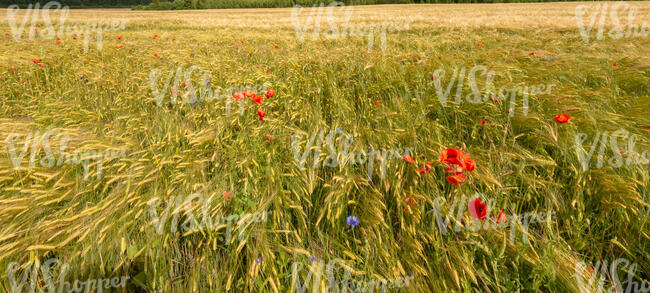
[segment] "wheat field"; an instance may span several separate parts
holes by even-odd
[[[623,282],[621,293],[633,282],[650,285],[650,179],[647,155],[650,150],[650,38],[642,31],[650,16],[650,2],[625,2],[618,27],[638,24],[640,34],[616,34],[617,23],[610,16],[616,2],[574,2],[534,4],[383,5],[324,8],[320,17],[316,8],[242,9],[182,11],[133,11],[122,9],[69,10],[60,32],[59,12],[50,12],[54,32],[46,34],[49,21],[26,10],[0,9],[0,267],[0,288],[5,292],[58,291],[65,282],[128,277],[124,283],[103,288],[108,292],[437,292],[590,292],[617,286],[616,273]],[[513,221],[514,215],[545,214],[547,221]],[[477,196],[489,205],[485,216],[471,209]],[[461,163],[446,163],[447,149],[460,150]],[[111,22],[112,27],[102,31],[69,29]],[[472,223],[501,222],[501,211],[508,221],[503,228],[492,224],[472,230]],[[528,93],[508,98],[497,89],[528,89]],[[599,271],[599,265],[623,259],[628,263]],[[588,25],[594,11],[601,11],[590,30],[580,26],[579,19]],[[626,12],[631,6],[636,14],[631,23]],[[478,103],[469,101],[475,91],[482,97]],[[83,292],[102,292],[88,285]],[[583,19],[575,16],[585,6]],[[54,258],[58,265],[43,266]],[[572,117],[562,122],[561,112]]]

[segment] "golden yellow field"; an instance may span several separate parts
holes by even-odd
[[[57,293],[85,281],[78,291],[96,292],[101,279],[117,280],[102,290],[121,292],[336,292],[334,288],[358,292],[592,292],[600,288],[650,288],[650,180],[648,165],[650,142],[650,1],[498,4],[385,5],[305,8],[144,11],[117,9],[70,10],[60,26],[60,11],[49,11],[49,21],[31,11],[0,9],[0,190],[0,292],[24,292],[45,288]],[[108,24],[99,31],[89,25]]]

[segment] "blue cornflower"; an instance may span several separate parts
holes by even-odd
[[[342,126],[341,128],[340,126],[336,128],[337,131],[341,131],[342,130]]]
[[[310,256],[309,259],[310,262],[314,262],[316,260],[315,256]]]
[[[191,52],[190,57],[195,57],[195,55],[196,54],[192,53]]]
[[[358,218],[354,216],[348,216],[346,220],[347,224],[353,228],[359,224],[360,222]]]
[[[206,84],[210,84],[211,82],[211,78],[207,78],[205,81]]]

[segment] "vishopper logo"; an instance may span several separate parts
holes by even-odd
[[[17,19],[17,14],[21,10],[19,6],[15,4],[8,7],[7,12],[7,17],[13,36],[16,41],[20,41],[28,20],[31,16],[31,27],[28,27],[29,40],[34,40],[36,35],[38,34],[37,25],[41,16],[42,16],[45,28],[40,31],[40,36],[46,39],[62,38],[66,36],[84,36],[84,53],[88,53],[90,39],[94,34],[97,44],[98,51],[102,51],[103,31],[111,31],[124,30],[127,20],[123,19],[114,21],[110,24],[106,23],[89,22],[85,24],[78,24],[70,25],[65,23],[69,13],[69,7],[55,1],[49,1],[41,8],[39,3],[29,4],[25,11],[19,26]],[[55,12],[60,11],[58,29],[52,23],[52,19],[50,16],[51,9]]]
[[[314,148],[313,157],[312,169],[319,168],[323,161],[326,166],[334,168],[339,166],[344,167],[349,164],[352,165],[358,165],[367,164],[367,176],[368,180],[372,180],[375,166],[375,160],[380,161],[380,176],[382,180],[386,177],[386,166],[389,159],[401,159],[405,156],[408,156],[414,148],[412,147],[393,149],[374,150],[370,147],[367,148],[368,152],[360,151],[356,153],[349,151],[353,142],[353,135],[344,132],[340,126],[337,130],[330,131],[325,137],[325,133],[321,130],[317,133],[312,133],[305,142],[305,146],[301,152],[300,147],[300,143],[308,136],[300,133],[294,133],[291,138],[291,146],[294,158],[300,169],[305,171],[308,158]],[[323,149],[323,143],[325,143],[324,147],[328,150],[329,155],[325,160],[321,160],[320,156]]]
[[[186,67],[182,66],[170,68],[166,79],[163,75],[165,70],[158,68],[153,69],[150,73],[149,84],[153,95],[157,105],[162,107],[166,103],[165,98],[170,94],[170,103],[174,106],[179,98],[184,102],[193,105],[203,102],[211,102],[217,100],[225,100],[225,114],[229,117],[231,110],[231,104],[238,102],[240,115],[244,115],[245,106],[244,99],[238,100],[232,96],[234,93],[249,90],[258,93],[265,93],[270,85],[266,84],[260,85],[243,86],[213,89],[212,84],[211,72],[206,70],[199,66],[190,66]],[[161,78],[164,82],[162,88],[159,87]],[[194,82],[200,80],[198,84]]]
[[[590,41],[592,30],[598,21],[597,25],[596,40],[603,40],[605,28],[605,21],[609,18],[613,24],[613,28],[606,33],[611,38],[617,40],[622,38],[639,37],[647,37],[649,32],[646,21],[639,25],[636,20],[637,7],[628,4],[624,2],[615,2],[610,9],[609,3],[593,5],[589,7],[586,5],[580,5],[576,7],[575,16],[579,31],[584,42],[587,43]],[[589,12],[591,14],[587,19],[583,19]],[[625,17],[624,11],[627,11],[627,17]],[[619,13],[623,13],[621,18]]]
[[[48,130],[41,136],[40,131],[30,132],[26,135],[22,149],[18,155],[16,151],[16,144],[23,135],[16,133],[10,133],[6,139],[6,146],[11,163],[16,171],[21,168],[23,159],[31,148],[29,160],[29,168],[35,168],[37,161],[41,167],[50,168],[67,164],[74,165],[81,164],[83,168],[84,180],[88,180],[89,169],[92,160],[97,163],[96,167],[97,179],[102,179],[103,162],[112,159],[126,157],[127,147],[99,150],[90,150],[82,152],[78,151],[71,153],[65,152],[71,137],[67,134],[62,134],[60,130],[52,129],[54,130]],[[59,155],[58,159],[54,156],[50,143],[53,136],[55,141],[59,141]],[[37,156],[40,152],[41,145],[46,155],[37,160]]]
[[[631,262],[625,258],[618,258],[612,262],[609,267],[607,260],[598,261],[594,267],[583,262],[576,264],[574,277],[575,277],[581,293],[602,292],[622,292],[629,293],[650,292],[650,281],[646,280],[635,280],[638,265]],[[623,282],[618,275],[619,268],[627,270],[627,279]],[[609,290],[606,290],[606,279],[611,282]],[[588,276],[588,281],[585,280],[584,276]]]
[[[353,37],[367,37],[368,43],[368,52],[371,52],[374,44],[375,34],[380,34],[381,50],[386,51],[386,36],[387,32],[406,30],[410,27],[411,20],[406,20],[387,22],[387,21],[368,23],[360,23],[353,25],[349,24],[355,9],[351,6],[345,7],[344,2],[331,2],[326,8],[323,2],[319,6],[313,5],[306,19],[303,15],[305,8],[299,5],[295,5],[292,9],[291,16],[296,32],[297,36],[301,43],[305,41],[305,35],[311,27],[313,40],[319,40],[322,34],[324,38],[331,40],[340,38]],[[321,34],[321,29],[323,14],[324,10],[326,13],[325,17],[330,29],[325,29]],[[340,27],[336,19],[343,17],[343,23]]]
[[[229,245],[232,233],[233,224],[239,224],[239,227],[245,227],[239,230],[238,240],[242,241],[245,234],[245,228],[254,223],[266,222],[272,211],[250,213],[234,214],[224,217],[217,215],[214,219],[210,216],[211,200],[205,200],[199,193],[194,193],[186,198],[173,196],[168,200],[167,205],[162,214],[158,214],[158,207],[161,200],[159,197],[152,198],[148,203],[150,207],[150,215],[153,221],[153,227],[159,235],[162,235],[171,212],[172,219],[170,225],[170,232],[175,233],[178,231],[182,233],[191,233],[201,231],[213,230],[217,231],[225,227],[225,245]],[[193,207],[201,205],[201,210],[200,223],[193,211]],[[178,227],[181,210],[184,210],[184,219],[179,230]],[[193,201],[197,202],[196,206]]]
[[[640,155],[635,149],[637,138],[636,134],[630,135],[630,132],[624,129],[619,129],[610,134],[606,131],[602,132],[598,132],[594,135],[589,152],[585,151],[583,144],[590,136],[585,133],[578,133],[575,138],[575,148],[584,171],[588,171],[592,158],[598,148],[596,168],[602,168],[605,160],[611,167],[618,168],[624,164],[628,167],[634,165],[645,165],[650,163],[650,153],[645,149]],[[625,150],[619,145],[618,140],[627,138],[627,145]],[[605,156],[607,148],[612,155],[607,161]]]
[[[467,198],[464,194],[460,199],[456,197],[445,218],[442,217],[442,207],[445,203],[446,199],[442,197],[437,197],[434,201],[433,211],[437,225],[443,236],[450,232],[459,233],[461,229],[466,229],[472,232],[477,232],[482,229],[486,230],[491,229],[504,229],[510,226],[510,243],[514,243],[514,239],[517,225],[523,227],[523,231],[522,235],[524,243],[528,243],[528,233],[529,225],[535,223],[550,222],[552,216],[556,213],[553,211],[546,213],[542,212],[536,213],[527,213],[520,215],[515,214],[507,215],[503,211],[495,212],[490,217],[490,210],[494,210],[495,203],[493,199],[487,199],[487,203],[480,199],[486,197],[480,193],[475,193],[473,197]],[[450,230],[450,216],[454,214],[456,210],[455,221],[455,226],[454,230]],[[463,217],[466,206],[471,219],[467,222]]]
[[[21,268],[20,264],[16,262],[9,263],[7,267],[7,276],[12,293],[20,293],[24,290],[28,290],[28,292],[34,292],[41,287],[37,292],[56,292],[60,293],[67,292],[83,292],[85,287],[85,292],[94,292],[101,293],[105,288],[108,292],[112,288],[116,288],[125,287],[127,280],[131,277],[127,276],[110,278],[94,279],[88,279],[85,281],[76,280],[71,283],[64,280],[69,271],[70,265],[55,258],[50,258],[41,265],[39,260],[27,264],[24,269],[22,276],[19,273],[20,279],[16,279],[16,274]],[[54,277],[58,272],[58,288],[57,283]],[[41,278],[38,277],[40,267]],[[29,286],[25,287],[29,279]]]
[[[544,84],[528,86],[520,86],[509,88],[503,87],[498,89],[493,86],[496,71],[490,70],[484,65],[477,65],[468,70],[464,67],[459,68],[455,67],[453,73],[451,73],[450,80],[445,88],[443,88],[443,80],[446,76],[446,71],[443,67],[435,70],[431,77],[439,101],[443,106],[447,106],[447,101],[455,84],[456,88],[455,103],[460,104],[462,101],[462,95],[465,84],[465,78],[467,75],[467,83],[471,92],[465,96],[466,101],[474,104],[484,102],[490,100],[494,102],[506,101],[510,98],[509,116],[513,117],[517,98],[521,95],[523,115],[527,115],[529,107],[529,96],[541,94],[550,94],[552,87],[557,84]],[[482,94],[477,83],[477,73],[485,77],[485,86]]]
[[[387,279],[371,278],[371,281],[359,280],[355,281],[351,279],[351,268],[346,264],[344,260],[337,258],[328,262],[326,266],[322,260],[316,260],[314,257],[311,263],[311,268],[303,282],[301,280],[300,273],[306,265],[301,262],[294,262],[292,265],[292,272],[290,276],[287,276],[292,278],[292,286],[294,292],[302,293],[309,292],[311,282],[312,292],[331,292],[335,293],[356,292],[386,292],[387,289],[394,290],[401,288],[410,286],[410,282],[414,277],[410,276]],[[327,277],[327,284],[324,291],[320,291],[320,284],[323,277],[323,268]],[[343,269],[343,278],[337,278],[337,265]]]

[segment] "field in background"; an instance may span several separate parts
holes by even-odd
[[[624,258],[638,265],[635,280],[650,279],[649,192],[648,164],[596,167],[597,149],[589,168],[583,169],[580,153],[589,152],[596,135],[623,129],[636,136],[636,152],[650,151],[650,37],[597,38],[597,24],[585,43],[575,18],[577,5],[596,6],[587,3],[402,5],[354,6],[348,27],[365,28],[364,33],[327,38],[330,19],[340,28],[347,22],[341,10],[323,20],[316,38],[311,25],[301,39],[295,28],[308,22],[310,10],[272,9],[169,11],[71,10],[66,24],[126,20],[124,29],[103,32],[100,48],[95,33],[29,40],[29,21],[20,42],[13,38],[6,10],[0,10],[0,251],[0,287],[9,292],[8,265],[13,262],[20,264],[16,279],[32,264],[55,258],[70,265],[65,281],[130,276],[123,291],[206,292],[294,292],[308,275],[309,267],[342,258],[355,282],[412,277],[411,284],[387,292],[513,292],[518,291],[579,292],[578,276],[588,279],[589,273],[576,267]],[[445,216],[455,199],[471,197],[480,192],[507,215],[554,211],[552,220],[523,231],[522,227],[441,233],[434,212],[436,198],[446,197]],[[311,134],[339,129],[354,137],[350,152],[414,147],[413,164],[401,159],[387,160],[384,179],[377,163],[372,180],[366,180],[367,164],[312,168],[314,152],[321,161],[329,157],[326,146],[314,147],[305,170],[299,169],[291,137],[301,133],[300,156]],[[195,86],[207,85],[214,90],[260,85],[276,92],[259,106],[247,98],[243,107],[220,100],[172,103],[169,92],[159,105],[150,82],[154,68],[163,73],[156,83],[160,90],[171,71],[192,66],[211,72],[209,76],[189,75]],[[555,84],[551,91],[531,95],[526,114],[522,100],[472,103],[464,98],[473,92],[468,82],[461,90],[462,102],[455,103],[457,86],[451,85],[447,104],[441,103],[435,79],[441,79],[444,92],[456,67],[470,69],[479,64],[495,72],[495,88]],[[47,150],[27,151],[16,171],[8,145],[13,133],[17,152],[27,149],[25,137],[50,130],[70,136],[66,149],[84,151],[127,148],[125,155],[101,162],[91,164],[85,177],[83,164],[30,165],[30,157],[46,158]],[[182,233],[172,227],[172,214],[178,214],[178,226],[193,215],[237,215],[271,212],[265,222],[238,221],[231,226],[238,236],[226,235],[227,226]],[[450,185],[439,157],[444,148],[460,148],[476,160],[476,168],[461,186]],[[650,18],[650,2],[626,2],[637,8],[636,24]],[[199,193],[208,207],[192,201],[190,211],[174,201]],[[386,30],[384,44],[380,29],[367,33],[373,23],[402,24],[401,29]],[[470,213],[452,214],[449,229],[470,223]],[[151,206],[160,217],[168,209],[169,220],[157,232]],[[571,114],[570,123],[557,123],[552,119],[561,112]],[[324,269],[315,282],[323,289],[330,284]],[[40,271],[33,280],[40,289],[48,283]],[[361,223],[352,229],[346,222],[347,216],[356,216]],[[52,151],[58,159],[61,141],[52,140]],[[586,134],[583,150],[575,144],[580,134]],[[177,83],[173,89],[187,95],[190,90]],[[291,269],[297,263],[306,264],[296,276]],[[486,77],[477,74],[482,95]],[[621,152],[632,152],[626,140],[620,146]],[[257,118],[260,107],[268,114],[262,122]],[[605,18],[605,34],[615,25]],[[417,171],[431,161],[430,172]],[[433,76],[440,67],[447,74]],[[53,279],[62,277],[53,268]],[[85,53],[83,40],[90,37]],[[16,17],[22,21],[24,9]]]

